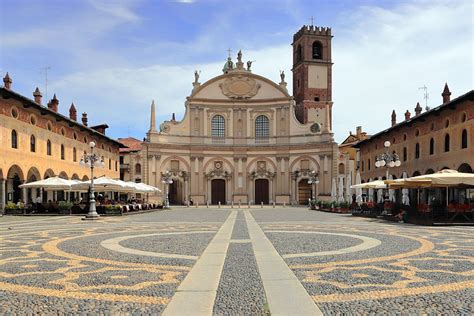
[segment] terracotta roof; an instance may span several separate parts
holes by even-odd
[[[120,148],[120,152],[127,152],[140,151],[141,149],[141,141],[135,138],[131,137],[126,137],[128,138],[118,138],[118,142],[122,143],[123,145],[127,147],[128,148]]]

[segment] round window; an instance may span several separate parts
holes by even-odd
[[[53,123],[49,122],[48,121],[47,126],[48,131],[52,131],[52,124]]]
[[[31,115],[30,118],[30,122],[32,125],[36,125],[37,121],[35,116]]]
[[[12,107],[11,109],[11,113],[12,117],[16,119],[17,117],[18,119],[19,114],[18,109],[16,107]]]
[[[320,132],[320,125],[317,123],[315,123],[311,125],[311,131],[312,133],[316,133]]]

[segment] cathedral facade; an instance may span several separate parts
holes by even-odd
[[[293,37],[293,96],[288,92],[284,72],[280,73],[281,82],[277,83],[252,72],[252,62],[243,62],[240,50],[235,62],[229,57],[222,70],[223,74],[202,83],[198,82],[200,73],[196,72],[191,95],[187,97],[185,104],[186,111],[182,121],[173,120],[162,122],[157,129],[155,121],[155,104],[151,106],[150,128],[142,150],[142,181],[168,192],[171,204],[184,204],[190,202],[204,204],[239,204],[306,204],[312,196],[321,199],[330,198],[332,176],[337,171],[334,157],[337,153],[337,145],[334,140],[332,130],[331,29],[304,25]],[[166,188],[162,180],[165,175],[171,176],[173,182]],[[308,184],[310,176],[317,177],[317,183]]]

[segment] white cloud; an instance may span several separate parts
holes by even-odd
[[[430,93],[429,106],[440,105],[442,88],[447,80],[454,97],[466,92],[473,87],[472,52],[470,6],[469,2],[413,2],[388,10],[375,7],[364,7],[354,11],[341,13],[339,19],[344,22],[333,28],[333,93],[334,107],[333,124],[337,141],[342,141],[355,126],[362,125],[370,134],[389,127],[391,110],[396,109],[399,122],[407,108],[412,112],[417,101],[422,102],[422,91],[417,89],[426,83]],[[191,91],[194,69],[201,69],[201,82],[220,74],[226,56],[222,54],[222,60],[202,64],[170,65],[154,64],[136,69],[128,65],[112,68],[100,68],[74,73],[52,82],[50,90],[74,100],[79,111],[87,111],[93,122],[108,122],[111,127],[112,136],[124,136],[129,127],[136,138],[143,137],[149,126],[149,107],[152,99],[156,99],[158,120],[169,119],[172,112],[176,112],[179,119],[184,112],[184,101]],[[285,70],[291,94],[291,46],[287,44],[253,51],[243,51],[244,60],[256,60],[252,67],[254,72],[279,82],[279,70]],[[208,38],[204,33],[197,41],[208,45]],[[293,34],[288,34],[289,43]],[[68,104],[65,99],[61,104]]]
[[[180,3],[190,4],[195,3],[195,0],[175,0],[175,2]]]

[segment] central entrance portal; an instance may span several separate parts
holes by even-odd
[[[211,204],[215,205],[219,203],[219,201],[222,205],[226,204],[226,200],[225,196],[226,190],[226,181],[223,179],[215,179],[211,181]]]
[[[311,199],[312,192],[312,188],[310,184],[308,184],[308,180],[307,179],[303,179],[299,182],[298,187],[298,202],[301,206],[302,205],[308,204],[309,199]]]
[[[261,204],[263,201],[263,204],[269,204],[269,183],[268,179],[258,179],[256,180],[255,181],[255,204]]]
[[[181,205],[183,202],[183,197],[182,192],[183,190],[181,181],[177,179],[173,179],[173,183],[170,184],[169,189],[169,203],[173,205]]]

